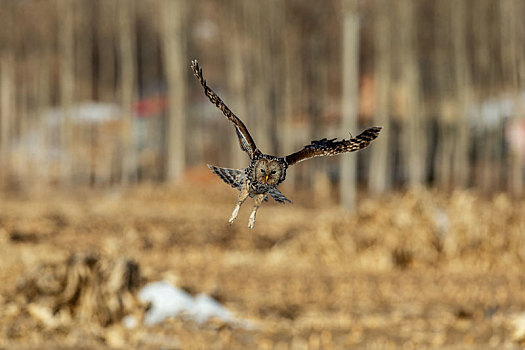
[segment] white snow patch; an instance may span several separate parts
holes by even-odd
[[[227,321],[234,321],[233,314],[223,306],[215,300],[207,295],[201,293],[195,297],[194,302],[193,310],[191,310],[192,315],[195,321],[199,323],[206,322],[209,318],[216,317],[222,320]]]
[[[194,306],[193,296],[183,291],[164,281],[148,283],[139,293],[139,298],[142,302],[151,303],[151,307],[146,314],[144,321],[146,325],[152,325],[158,323],[171,316],[175,316],[185,311],[191,311]]]
[[[245,328],[252,328],[251,321],[236,319],[231,312],[218,302],[206,294],[199,294],[194,298],[186,292],[180,289],[175,287],[170,283],[166,281],[159,281],[147,284],[139,293],[139,299],[143,302],[152,304],[145,316],[144,323],[148,326],[164,321],[166,318],[183,314],[201,324],[213,317],[218,318],[226,322],[233,323]]]

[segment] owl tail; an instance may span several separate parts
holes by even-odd
[[[218,167],[208,164],[207,166],[226,183],[234,188],[239,190],[242,188],[244,177],[244,173],[242,170]]]
[[[270,189],[268,192],[275,201],[282,204],[286,204],[286,202],[293,204],[293,202],[291,201],[282,194],[278,189],[274,187],[275,188]]]

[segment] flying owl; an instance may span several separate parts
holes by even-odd
[[[354,138],[346,140],[325,139],[314,141],[300,150],[284,157],[280,157],[264,154],[258,149],[253,139],[244,124],[207,85],[197,61],[193,59],[191,66],[194,74],[204,89],[204,93],[215,106],[220,109],[229,121],[233,123],[241,148],[250,158],[250,165],[244,169],[234,169],[224,168],[208,165],[208,167],[226,183],[240,191],[237,202],[229,220],[230,224],[237,218],[240,207],[248,197],[254,197],[254,205],[250,215],[248,227],[253,229],[255,223],[257,210],[269,195],[278,203],[292,202],[283,195],[276,187],[286,179],[286,172],[288,167],[304,160],[319,156],[332,156],[347,152],[353,152],[367,147],[379,134],[381,127],[370,127]]]

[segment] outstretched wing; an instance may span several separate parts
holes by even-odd
[[[234,124],[236,133],[242,150],[246,152],[252,159],[256,153],[260,152],[257,148],[252,138],[243,122],[229,109],[214,91],[207,86],[206,81],[203,77],[202,70],[199,66],[197,60],[192,60],[191,67],[195,76],[199,81],[204,89],[205,94],[214,105],[221,110],[226,117]]]
[[[336,141],[336,139],[324,139],[316,141],[312,141],[311,144],[306,146],[301,150],[285,157],[285,160],[289,166],[307,159],[319,156],[332,156],[347,152],[357,151],[366,147],[376,138],[377,138],[382,127],[372,127],[367,129],[355,137],[347,140]]]
[[[242,186],[244,182],[244,173],[242,170],[218,167],[208,164],[208,168],[221,178],[224,182],[228,184],[234,188],[241,190]]]

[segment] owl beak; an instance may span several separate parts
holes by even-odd
[[[266,175],[265,181],[268,182],[269,175]]]

